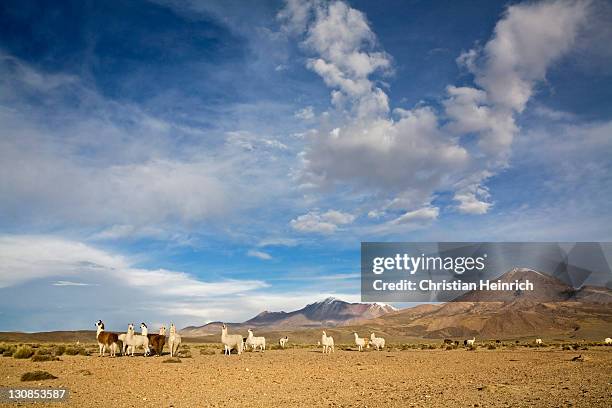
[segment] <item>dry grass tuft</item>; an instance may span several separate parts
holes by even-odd
[[[27,359],[33,356],[34,354],[34,350],[29,346],[23,345],[25,346],[20,346],[13,354],[13,358],[20,359]]]
[[[51,379],[55,379],[59,377],[57,377],[45,371],[44,371],[36,370],[38,371],[28,372],[24,373],[21,377],[21,381],[38,381]]]
[[[51,355],[45,354],[36,354],[30,359],[34,362],[38,362],[57,361],[61,361],[59,358]]]
[[[162,361],[162,363],[181,363],[181,360],[177,357],[170,357],[172,358],[168,358]]]

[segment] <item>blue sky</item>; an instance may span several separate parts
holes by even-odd
[[[467,2],[387,1],[383,2],[263,1],[257,3],[171,0],[147,2],[2,2],[0,16],[0,330],[46,330],[90,327],[99,318],[116,330],[133,321],[185,325],[217,320],[239,321],[265,310],[291,310],[332,295],[351,301],[359,301],[359,242],[369,241],[611,241],[612,93],[612,7],[605,1]]]

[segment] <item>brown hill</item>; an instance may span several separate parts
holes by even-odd
[[[586,286],[580,289],[575,289],[555,278],[536,271],[525,269],[514,269],[501,276],[498,280],[505,282],[528,279],[535,284],[538,292],[508,292],[502,295],[483,292],[469,292],[452,302],[400,310],[370,321],[364,324],[374,330],[383,331],[391,335],[398,336],[428,338],[464,337],[511,338],[529,336],[557,336],[569,338],[593,338],[600,339],[609,336],[612,331],[612,290],[606,288]]]

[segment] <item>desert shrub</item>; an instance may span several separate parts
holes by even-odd
[[[190,350],[186,350],[186,351],[181,350],[179,353],[179,356],[182,358],[192,358],[192,355]]]
[[[60,361],[60,359],[56,357],[49,354],[36,354],[30,359],[34,362],[38,362],[55,361]]]
[[[66,350],[66,346],[64,345],[59,345],[55,347],[54,351],[54,355],[59,356],[63,355],[64,354]]]
[[[163,363],[181,363],[181,360],[179,358],[175,357],[170,357],[172,358],[166,358],[166,359],[161,362]]]
[[[45,348],[39,348],[35,351],[35,355],[50,355],[52,354],[52,350]]]
[[[495,344],[489,344],[487,347],[488,350],[495,350],[497,348]]]
[[[78,348],[74,347],[67,347],[64,352],[66,355],[75,356],[73,355],[78,355],[79,351]]]
[[[38,371],[28,372],[24,373],[21,377],[21,381],[38,381],[52,379],[54,379],[59,378],[45,371],[41,371],[37,370]]]
[[[20,346],[13,354],[13,358],[21,359],[25,359],[29,358],[34,354],[34,350],[29,346],[27,346],[23,345],[25,346]]]
[[[90,352],[86,349],[82,347],[66,347],[64,353],[64,354],[72,356],[79,355],[86,356],[90,355]]]
[[[453,345],[446,345],[445,350],[453,350],[457,348]]]
[[[14,345],[9,345],[5,344],[2,348],[2,355],[5,357],[12,357],[12,356],[15,351],[17,347]]]
[[[210,348],[200,348],[200,355],[213,355],[215,354],[215,350]]]
[[[476,345],[472,344],[471,345],[467,345],[466,348],[467,351],[475,351],[477,347]]]

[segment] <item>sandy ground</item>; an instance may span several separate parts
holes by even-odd
[[[68,403],[46,405],[81,407],[201,407],[205,406],[226,407],[240,406],[271,407],[315,406],[336,407],[409,407],[413,406],[450,407],[612,407],[612,347],[577,352],[541,349],[507,350],[440,350],[376,352],[337,351],[332,355],[323,355],[320,350],[308,349],[270,350],[263,353],[246,353],[240,356],[200,355],[198,349],[192,348],[193,358],[183,358],[179,364],[162,363],[167,357],[133,357],[61,356],[62,361],[38,363],[10,358],[0,358],[0,386],[67,388],[72,392]],[[22,373],[38,369],[46,370],[60,378],[41,382],[24,383],[19,380]],[[571,358],[580,354],[584,357],[584,362],[572,362]]]

